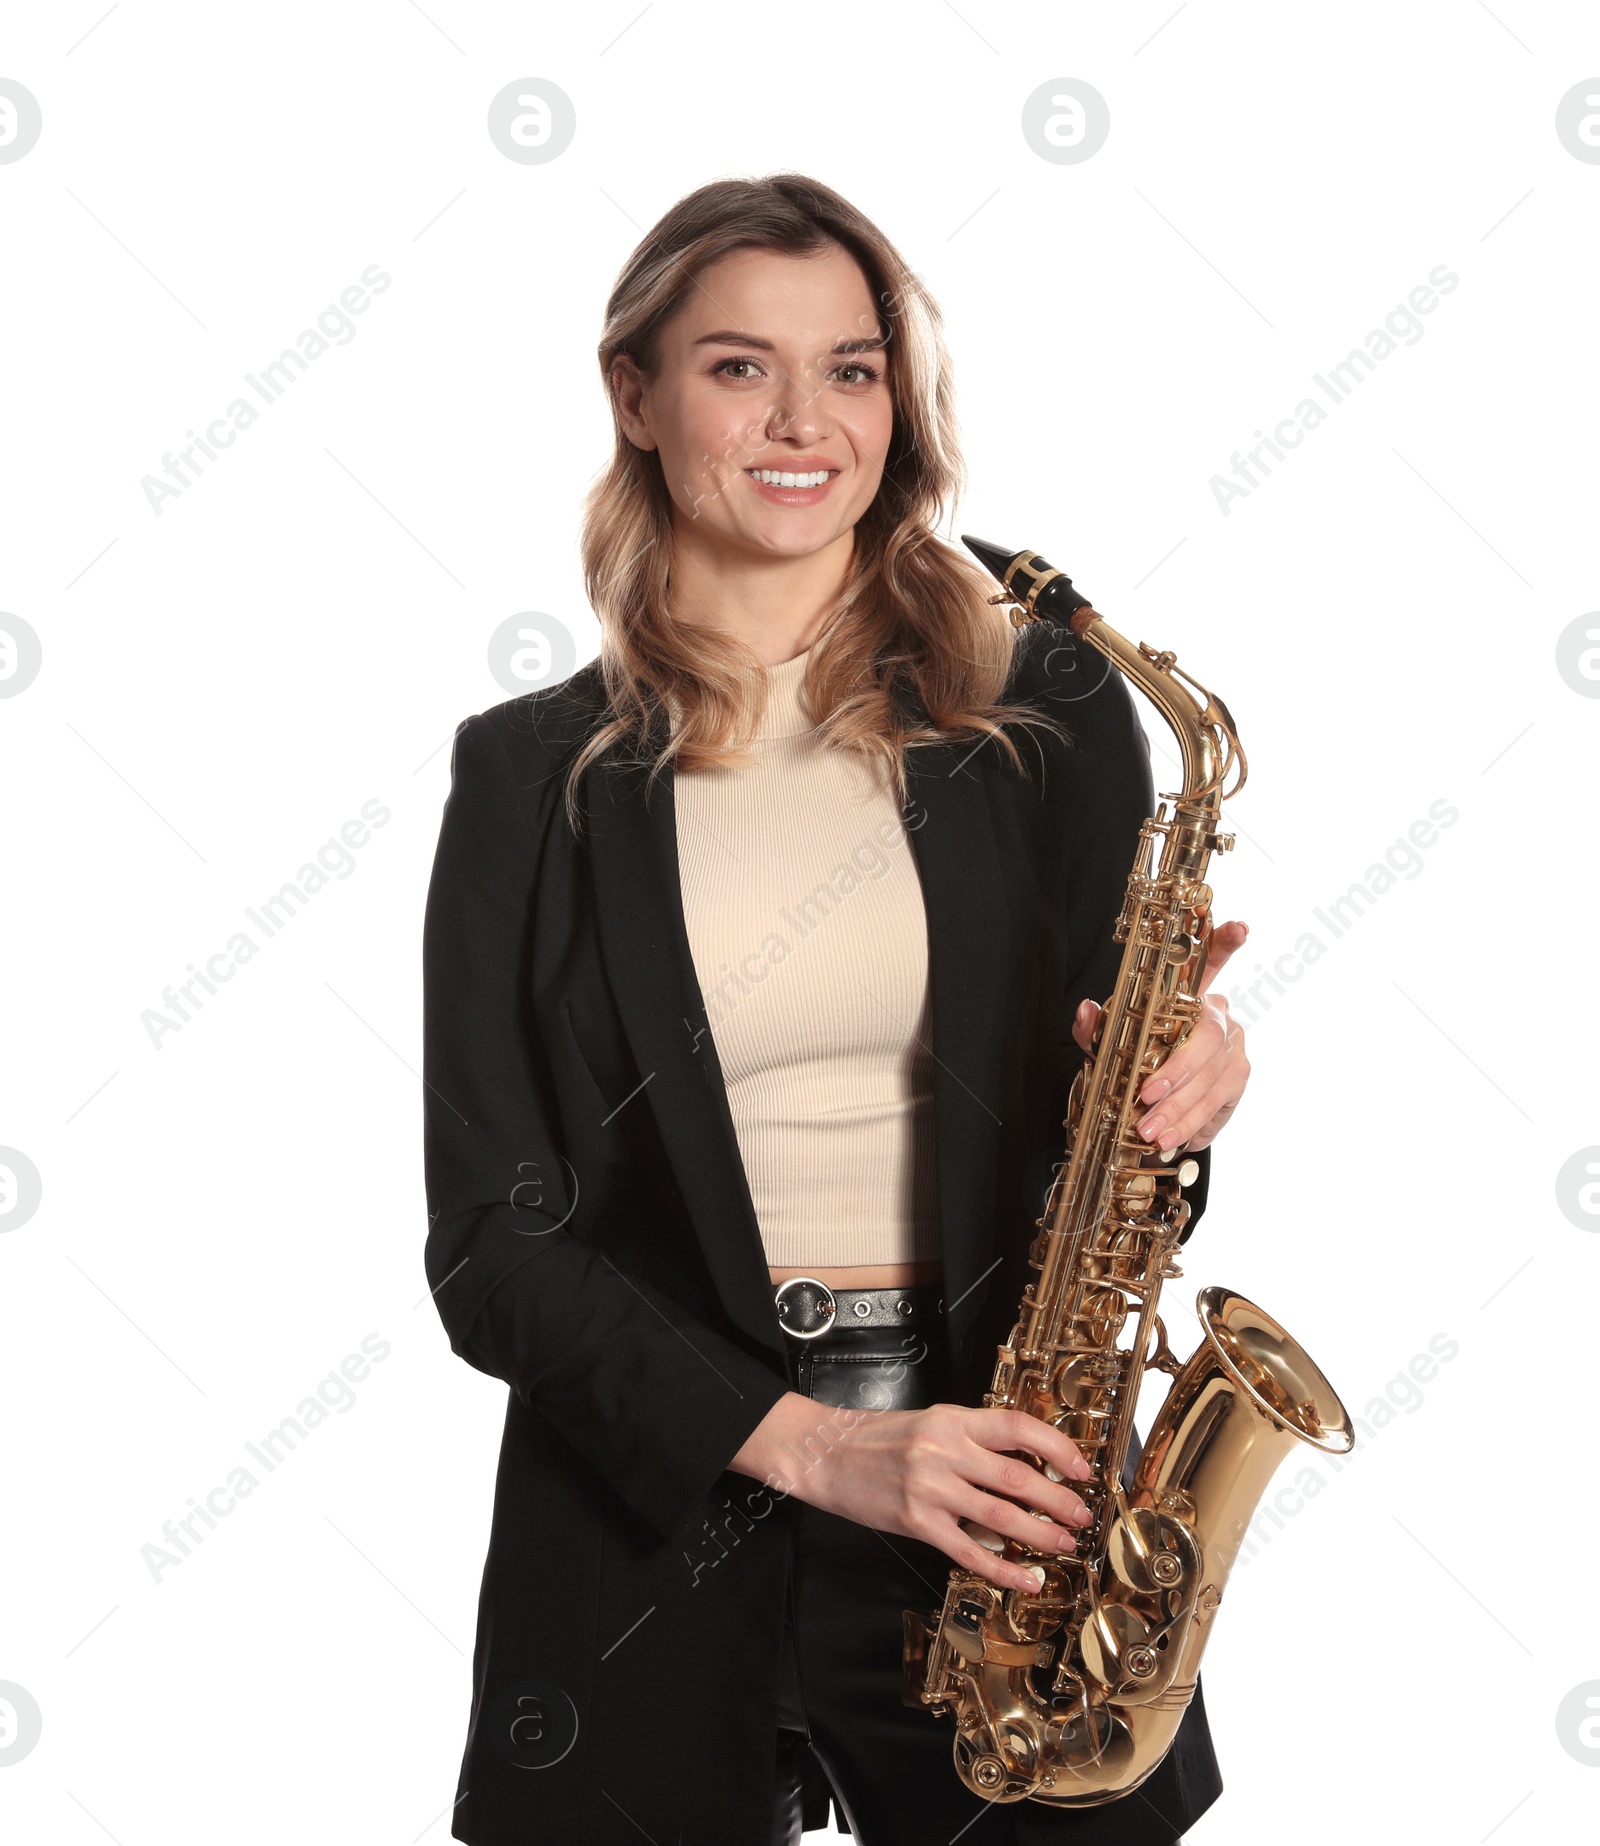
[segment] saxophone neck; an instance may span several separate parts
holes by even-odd
[[[1130,641],[1087,604],[1073,614],[1068,624],[1077,637],[1100,653],[1154,704],[1178,741],[1182,755],[1183,789],[1176,797],[1176,816],[1195,826],[1209,820],[1213,833],[1223,799],[1235,796],[1245,783],[1248,765],[1229,710],[1215,694],[1177,666],[1174,652]]]
[[[1192,825],[1201,825],[1208,813],[1214,825],[1222,800],[1237,794],[1246,781],[1247,765],[1229,709],[1211,691],[1177,667],[1174,653],[1130,641],[1113,628],[1062,572],[1033,551],[1012,552],[965,534],[962,541],[1003,587],[993,602],[1011,605],[1012,624],[1021,627],[1038,622],[1064,627],[1103,655],[1155,705],[1176,736],[1182,753],[1184,787],[1177,799],[1177,814],[1194,807]],[[1237,775],[1230,788],[1224,786],[1230,773]]]

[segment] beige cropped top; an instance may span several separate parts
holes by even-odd
[[[769,669],[769,699],[750,767],[674,774],[679,867],[688,936],[768,1263],[775,1267],[811,1268],[924,1262],[938,1257],[926,923],[918,870],[895,792],[872,767],[849,752],[822,748],[801,692],[808,654]]]

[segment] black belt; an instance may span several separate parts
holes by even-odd
[[[824,1405],[884,1410],[921,1408],[949,1398],[946,1334],[938,1284],[886,1289],[833,1289],[814,1278],[795,1278],[774,1290],[779,1322],[784,1330],[791,1387]]]
[[[938,1311],[938,1290],[934,1285],[872,1289],[834,1289],[812,1277],[794,1277],[775,1288],[775,1302],[780,1326],[792,1340],[811,1341],[852,1327],[877,1328],[892,1326],[927,1328]]]

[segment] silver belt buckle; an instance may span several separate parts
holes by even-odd
[[[775,1290],[774,1300],[780,1326],[789,1337],[799,1340],[809,1340],[817,1338],[828,1331],[833,1324],[837,1313],[837,1302],[832,1290],[818,1279],[798,1275],[788,1279]],[[788,1290],[802,1287],[809,1287],[818,1291],[822,1298],[817,1307],[823,1317],[822,1323],[814,1329],[803,1331],[789,1326],[784,1319],[784,1301]]]

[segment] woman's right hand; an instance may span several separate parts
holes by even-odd
[[[763,1480],[769,1487],[881,1531],[910,1537],[937,1547],[959,1565],[1004,1588],[1033,1592],[1040,1586],[1029,1567],[1008,1562],[977,1541],[959,1522],[965,1520],[1040,1551],[1070,1551],[1076,1547],[1075,1529],[1089,1523],[1092,1516],[1080,1496],[1012,1452],[1030,1453],[1065,1477],[1082,1481],[1090,1472],[1076,1444],[1050,1425],[1023,1412],[940,1404],[918,1410],[892,1411],[829,1407],[792,1391],[778,1401],[730,1463],[733,1470]]]

